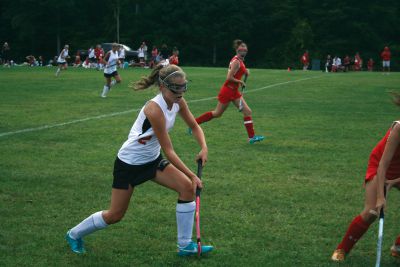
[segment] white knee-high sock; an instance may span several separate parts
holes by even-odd
[[[102,94],[101,95],[102,97],[106,97],[106,96],[110,90],[110,87],[106,85],[104,85]]]
[[[74,239],[78,239],[83,237],[98,230],[104,229],[107,225],[102,216],[102,210],[91,215],[80,223],[71,229],[69,233],[72,238]]]
[[[178,239],[178,245],[181,247],[185,247],[191,242],[192,238],[193,224],[194,220],[195,206],[195,201],[191,201],[193,202],[185,203],[177,203],[176,210],[177,225]]]
[[[116,80],[112,80],[110,86],[110,87],[116,84]]]

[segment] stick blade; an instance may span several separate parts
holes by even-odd
[[[197,242],[198,249],[197,253],[198,257],[200,257],[202,252],[202,249],[201,242],[199,239]]]

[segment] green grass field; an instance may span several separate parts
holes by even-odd
[[[157,93],[156,89],[134,93],[127,84],[150,72],[143,69],[119,70],[124,83],[113,88],[106,99],[99,98],[104,81],[102,72],[70,68],[55,79],[54,68],[22,68],[0,69],[0,145],[1,149],[0,184],[0,266],[303,266],[374,266],[376,253],[377,223],[371,227],[343,264],[331,263],[330,257],[354,216],[362,210],[364,197],[363,180],[370,151],[385,133],[393,120],[399,119],[400,110],[391,103],[388,91],[399,90],[400,72],[387,75],[366,72],[330,74],[311,72],[252,69],[247,84],[246,99],[252,109],[256,133],[266,135],[265,142],[248,145],[241,114],[231,106],[222,118],[203,125],[209,148],[209,161],[203,172],[204,188],[202,195],[202,240],[215,246],[215,252],[203,258],[179,258],[176,254],[176,226],[175,219],[176,193],[150,182],[136,188],[128,212],[121,222],[85,238],[88,253],[83,256],[72,254],[64,239],[66,231],[94,212],[109,208],[113,162],[136,117],[138,109]],[[211,109],[218,103],[214,99],[226,75],[226,68],[188,68],[189,90],[185,96],[195,117]],[[400,232],[400,191],[391,190],[385,222],[382,266],[399,266],[400,262],[389,256],[389,249],[394,239]],[[197,143],[187,133],[182,120],[178,119],[171,134],[176,151],[187,164],[195,169],[194,157],[198,151]]]

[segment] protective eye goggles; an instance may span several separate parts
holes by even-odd
[[[187,82],[186,82],[183,84],[172,84],[174,83],[169,84],[163,81],[162,82],[169,90],[175,94],[178,94],[183,93],[187,91]]]
[[[175,71],[163,79],[160,76],[159,81],[161,85],[161,83],[163,84],[172,92],[176,94],[178,94],[183,93],[187,91],[187,81],[184,82],[186,83],[180,84],[169,83],[164,80],[166,80],[173,75],[177,74],[180,71]]]

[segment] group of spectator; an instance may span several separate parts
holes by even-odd
[[[361,57],[359,52],[355,52],[357,53],[352,58],[347,55],[342,59],[336,55],[333,58],[329,53],[324,64],[324,71],[327,72],[341,72],[339,71],[346,72],[351,70],[354,71],[361,71],[363,68],[363,60]],[[390,50],[388,46],[385,46],[379,57],[382,59],[382,71],[389,73],[390,71],[390,66],[391,54]],[[310,57],[307,49],[302,56],[300,60],[303,66],[303,70],[308,70],[310,63]],[[366,65],[368,71],[373,71],[375,62],[372,58],[369,58]]]
[[[137,51],[138,59],[136,60],[131,58],[130,61],[126,61],[124,45],[120,45],[118,53],[121,64],[118,66],[121,68],[134,67],[153,68],[157,64],[162,61],[168,60],[172,64],[179,65],[179,50],[175,46],[171,51],[166,44],[163,44],[159,50],[154,44],[150,55],[146,42],[143,41]],[[104,64],[103,59],[105,55],[105,51],[99,43],[94,47],[92,46],[88,49],[86,58],[82,58],[81,54],[79,50],[69,63],[74,67],[95,68],[100,70],[104,68]],[[0,65],[9,66],[29,66],[33,67],[40,66],[57,66],[57,61],[58,55],[51,59],[45,62],[44,57],[40,55],[40,56],[29,55],[25,57],[25,61],[21,64],[17,64],[12,60],[10,58],[10,47],[7,41],[1,46]]]
[[[179,51],[177,47],[173,47],[172,51],[170,52],[167,45],[163,43],[160,50],[155,46],[153,46],[151,54],[151,59],[149,63],[149,67],[152,68],[160,62],[168,59],[170,64],[179,65]]]
[[[119,59],[121,63],[119,67],[122,68],[130,67],[134,67],[153,68],[157,64],[162,61],[168,59],[171,64],[179,65],[179,51],[176,46],[172,49],[172,53],[171,55],[167,45],[165,44],[162,45],[160,50],[158,50],[157,46],[153,46],[151,53],[151,57],[149,57],[147,43],[143,41],[140,46],[137,50],[138,61],[131,59],[129,62],[125,60],[125,50],[123,45],[121,44],[118,52],[119,56]],[[101,69],[104,67],[103,60],[104,55],[105,55],[104,51],[101,47],[101,45],[97,45],[96,48],[91,47],[88,51],[88,57],[82,64],[83,67],[88,68],[94,67],[95,68]],[[79,54],[77,54],[75,61],[74,66],[78,66],[81,64]]]

